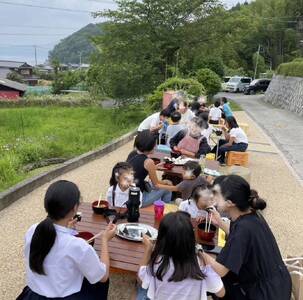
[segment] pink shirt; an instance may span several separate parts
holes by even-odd
[[[151,275],[148,269],[148,267],[144,266],[140,267],[138,275],[142,282],[142,288],[149,290],[147,295],[149,299],[164,300],[207,300],[207,292],[213,293],[217,293],[223,288],[223,284],[221,279],[219,275],[209,266],[200,267],[202,271],[206,276],[206,278],[202,280],[186,279],[182,281],[178,282],[169,282],[168,280],[174,272],[174,267],[172,261],[169,268],[162,281],[159,280]]]

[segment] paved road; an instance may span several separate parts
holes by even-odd
[[[266,103],[262,100],[265,96],[261,95],[246,96],[242,94],[220,93],[219,96],[224,96],[232,100],[241,105],[242,108],[250,115],[275,143],[276,145],[284,155],[297,174],[302,184],[303,182],[303,118],[298,116],[294,113],[278,108]]]

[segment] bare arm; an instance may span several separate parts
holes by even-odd
[[[213,257],[208,254],[203,252],[204,253],[199,253],[200,256],[201,254],[206,264],[211,266],[216,273],[221,277],[223,277],[230,271],[226,267],[216,261]]]
[[[228,143],[224,144],[227,146],[232,146],[235,140],[235,138],[234,137],[230,137],[230,134],[229,137]]]
[[[106,268],[106,273],[101,280],[101,282],[105,282],[107,281],[109,277],[110,259],[108,251],[108,241],[112,239],[115,235],[116,229],[116,225],[110,223],[107,227],[102,236],[101,256],[101,262],[103,262],[105,264]]]
[[[158,177],[156,171],[156,166],[152,159],[146,159],[144,163],[144,168],[148,171],[149,177],[154,186],[158,188],[165,188],[165,189],[170,185],[166,185],[166,182],[158,179]]]

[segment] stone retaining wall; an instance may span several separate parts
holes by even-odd
[[[270,85],[265,94],[264,101],[287,110],[292,111],[296,113],[301,116],[303,116],[303,78],[295,77],[288,77],[277,75],[272,80]]]

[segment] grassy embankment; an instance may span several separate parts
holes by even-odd
[[[90,107],[78,107],[74,108],[56,107],[33,107],[0,109],[0,191],[4,190],[26,178],[37,174],[40,170],[35,170],[31,172],[25,172],[24,167],[35,162],[51,158],[71,158],[96,148],[134,129],[145,116],[144,112],[139,106],[129,108],[113,109],[105,109],[95,106]]]

